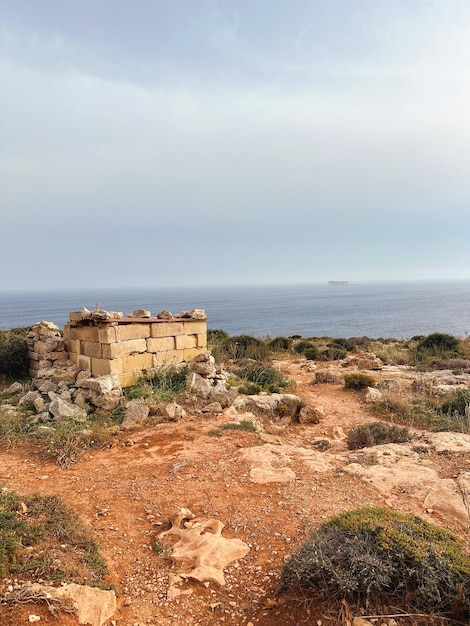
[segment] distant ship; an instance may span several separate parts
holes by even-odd
[[[329,280],[328,283],[328,285],[333,286],[344,286],[349,284],[349,282],[347,281],[341,281]]]

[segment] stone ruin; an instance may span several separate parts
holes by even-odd
[[[64,382],[72,382],[67,375],[67,367],[71,378],[79,371],[87,372],[88,377],[93,378],[104,376],[116,377],[121,387],[133,386],[146,369],[189,362],[207,351],[207,328],[205,311],[196,308],[190,312],[182,312],[175,316],[165,310],[154,317],[147,311],[139,309],[125,319],[121,313],[102,310],[97,306],[95,311],[84,310],[70,313],[68,322],[64,327],[63,338],[56,324],[49,322],[41,322],[33,327],[27,338],[30,361],[30,374],[32,378],[46,378],[52,370],[63,369]]]

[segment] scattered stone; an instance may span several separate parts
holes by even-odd
[[[367,403],[371,403],[376,402],[382,400],[383,396],[383,395],[380,390],[372,387],[367,387],[367,389],[364,398]]]
[[[22,384],[18,382],[14,382],[8,387],[7,387],[3,393],[11,395],[18,395],[24,393],[24,388]]]
[[[202,413],[218,413],[222,412],[223,408],[219,402],[212,402],[211,404],[204,406],[201,410]]]
[[[163,409],[163,415],[170,421],[177,421],[186,417],[186,412],[183,407],[176,403],[177,402],[167,403]]]
[[[149,408],[143,401],[139,399],[135,399],[128,402],[125,411],[124,418],[122,424],[122,428],[132,428],[137,425],[148,417],[149,413]]]
[[[315,407],[311,406],[305,406],[300,409],[299,416],[299,422],[302,424],[317,424],[326,417],[326,412],[324,408],[320,406]]]
[[[19,401],[19,406],[32,405],[34,405],[35,400],[41,398],[41,394],[37,391],[30,391],[24,395]]]
[[[192,319],[205,320],[207,319],[207,316],[205,310],[201,309],[193,309],[189,314]]]
[[[51,400],[49,411],[56,420],[65,419],[71,419],[78,422],[85,422],[87,418],[87,414],[85,410],[63,399],[58,395]]]
[[[132,312],[132,313],[128,315],[128,318],[151,318],[151,312],[147,310],[141,309],[137,309]]]
[[[160,312],[155,316],[159,319],[168,320],[172,320],[173,318],[173,316],[171,312],[166,310],[164,310]]]

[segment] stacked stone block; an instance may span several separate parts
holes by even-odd
[[[28,346],[30,363],[30,376],[33,378],[42,377],[49,369],[65,367],[69,363],[67,359],[67,347],[62,337],[58,326],[51,322],[43,321],[34,325],[28,334],[26,340]]]
[[[158,367],[192,361],[195,357],[205,352],[207,348],[207,329],[205,320],[185,319],[162,320],[157,318],[123,318],[107,320],[72,320],[63,328],[69,359],[82,370],[88,370],[93,376],[118,375],[121,386],[125,387],[135,384],[143,370]]]

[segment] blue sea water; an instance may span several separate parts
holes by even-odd
[[[470,331],[470,280],[441,281],[361,283],[338,286],[324,284],[230,287],[201,287],[109,290],[95,289],[76,291],[0,293],[0,330],[29,325],[42,320],[53,321],[61,327],[67,320],[69,311],[94,308],[97,300],[104,309],[123,311],[125,316],[138,308],[149,309],[154,315],[165,308],[174,313],[201,307],[207,311],[209,328],[220,328],[232,335],[246,333],[261,337],[284,335],[347,337],[358,336],[407,338],[420,334],[443,332],[463,337]]]

